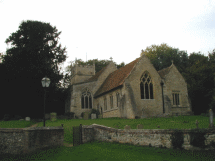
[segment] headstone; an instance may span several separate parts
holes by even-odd
[[[210,128],[213,128],[214,127],[213,122],[213,112],[211,108],[209,111],[209,118]]]
[[[30,117],[26,117],[25,120],[26,121],[30,121]]]
[[[127,125],[123,128],[126,130],[130,130],[131,129],[130,126]]]
[[[98,116],[99,119],[103,118],[101,114],[99,115]]]
[[[195,128],[198,128],[199,121],[198,123],[197,119],[195,123],[197,127]]]
[[[91,114],[91,119],[96,119],[96,114],[91,113],[93,114]]]
[[[57,113],[53,112],[51,113],[50,114],[50,120],[52,121],[56,121],[57,119]]]
[[[50,119],[50,114],[46,113],[48,114],[45,114],[45,119],[48,120]]]
[[[137,127],[137,129],[143,129],[143,125],[142,124],[138,124]]]
[[[83,116],[84,120],[88,120],[89,118],[89,114],[86,112],[84,112]]]

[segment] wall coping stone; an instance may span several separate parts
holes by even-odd
[[[112,131],[124,132],[131,133],[135,132],[140,133],[140,132],[143,133],[141,132],[156,134],[160,133],[161,134],[172,134],[174,131],[174,129],[132,129],[128,130],[122,129],[118,129],[110,127],[105,126],[103,125],[93,124],[91,125],[90,126],[90,128],[94,128],[94,127],[96,128]],[[206,129],[206,133],[215,133],[215,129],[214,128],[212,129]],[[191,129],[181,129],[184,134],[190,133]],[[85,128],[87,126],[89,126],[89,125],[84,125],[83,127]]]

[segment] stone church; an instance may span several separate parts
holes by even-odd
[[[130,119],[156,116],[175,115],[188,115],[191,111],[191,107],[189,101],[187,88],[187,84],[182,76],[173,63],[170,67],[157,71],[145,54],[118,70],[115,65],[112,61],[99,72],[95,73],[95,64],[91,66],[74,65],[72,69],[71,86],[71,93],[66,102],[65,108],[65,112],[74,112],[76,116],[80,117],[82,112],[89,112],[93,109],[98,109],[104,118],[111,117],[115,117],[130,118]]]

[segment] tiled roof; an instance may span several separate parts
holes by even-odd
[[[160,78],[164,78],[169,72],[172,66],[171,66],[169,67],[168,67],[158,71],[158,74],[162,77]]]
[[[139,60],[141,58],[137,58],[137,59],[121,68],[111,73],[106,79],[102,85],[95,94],[94,97],[95,95],[95,97],[107,92],[120,86],[124,83],[124,80],[128,77],[135,65]]]

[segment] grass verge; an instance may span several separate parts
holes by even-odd
[[[46,150],[41,150],[33,154],[27,155],[1,155],[0,158],[1,161],[18,161],[22,160],[23,161],[32,160],[37,161],[41,160],[48,161],[70,161],[74,160],[95,161],[101,161],[116,160],[120,161],[122,160],[131,161],[135,160],[136,161],[142,160],[151,161],[173,161],[171,160],[178,161],[206,161],[215,160],[215,156],[214,152],[210,151],[194,151],[194,152],[183,150],[164,149],[151,147],[145,147],[137,146],[126,144],[113,143],[101,142],[93,142],[84,144],[74,147],[59,147]]]

